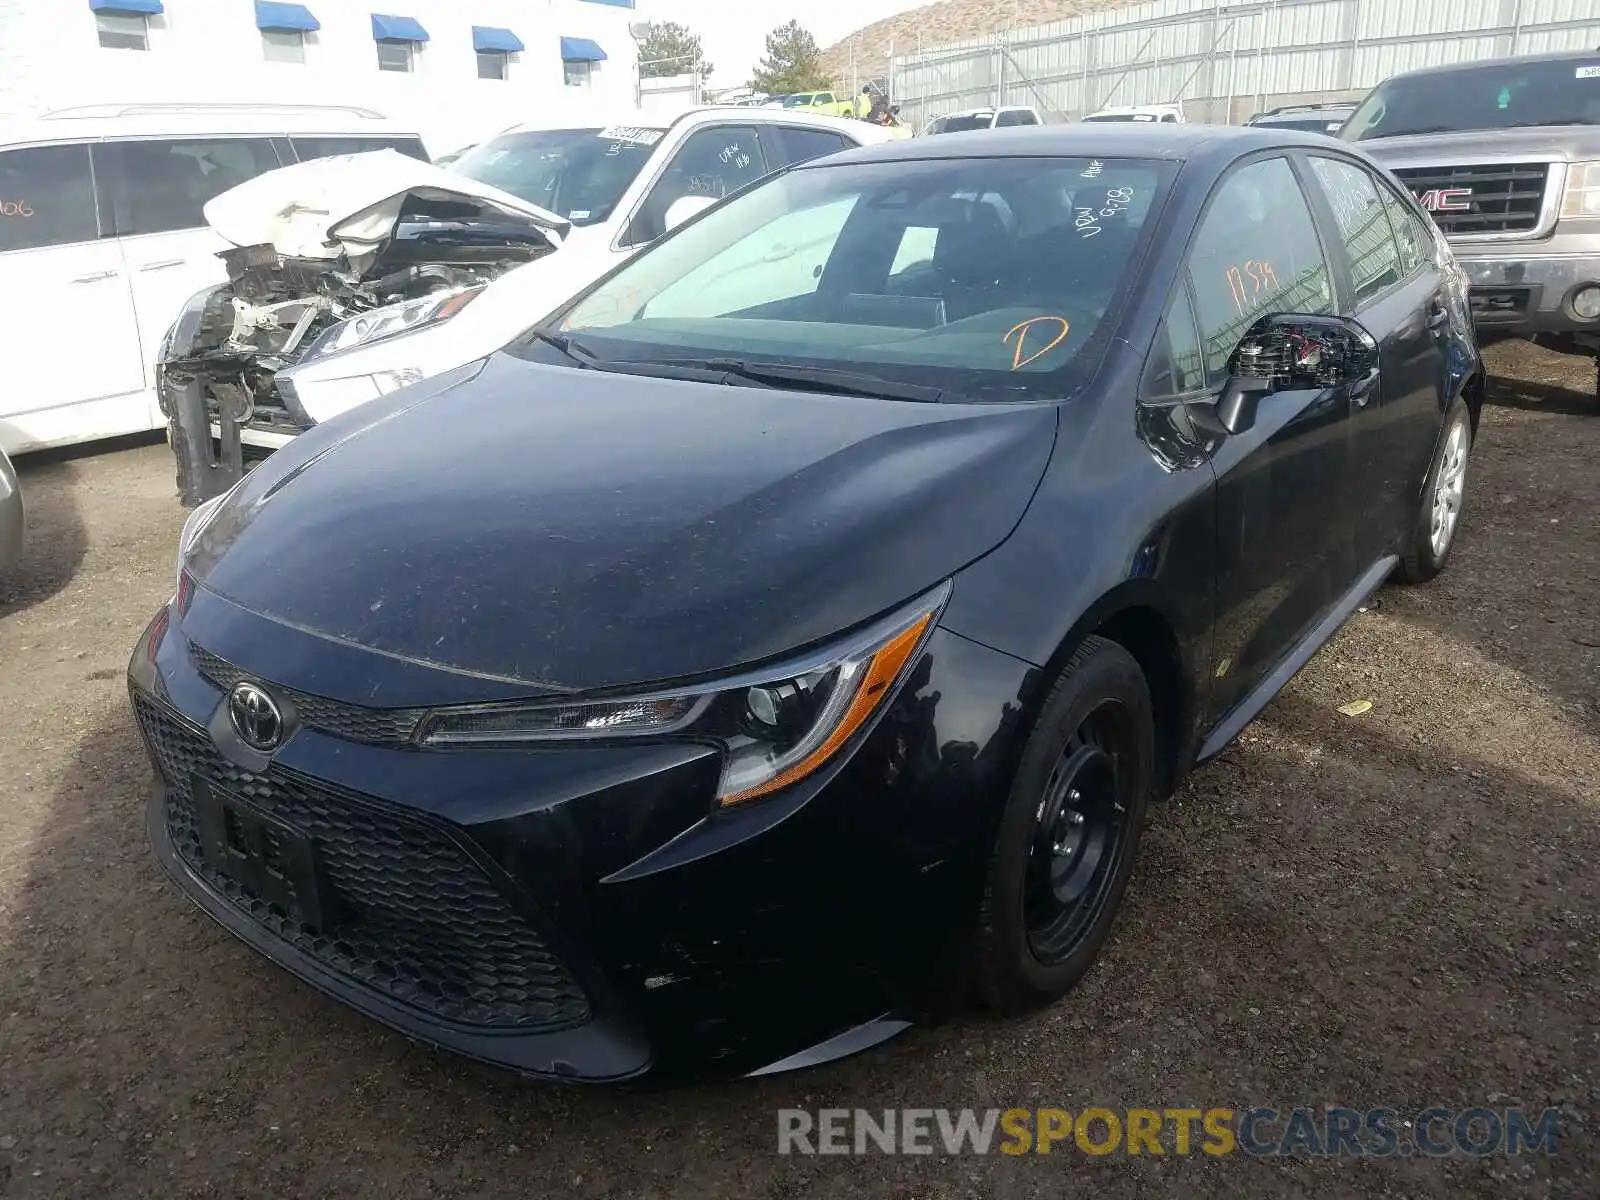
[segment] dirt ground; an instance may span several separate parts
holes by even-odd
[[[1070,999],[1022,1023],[964,1021],[912,1033],[861,1058],[809,1073],[662,1094],[529,1084],[422,1049],[321,997],[218,930],[164,880],[146,844],[142,811],[149,775],[127,708],[124,661],[143,623],[170,590],[179,513],[164,444],[21,464],[34,524],[27,561],[0,585],[0,1187],[5,1196],[800,1196],[1596,1196],[1600,1027],[1600,424],[1589,363],[1512,343],[1489,352],[1495,377],[1472,467],[1467,514],[1451,570],[1427,589],[1383,589],[1232,749],[1155,814],[1124,914],[1106,954]],[[1344,1104],[1415,1112],[1430,1105],[1562,1107],[1565,1139],[1554,1158],[1286,1162],[1195,1156],[779,1157],[775,1121],[779,1107],[1227,1106]],[[1337,711],[1354,698],[1373,704],[1359,717]]]

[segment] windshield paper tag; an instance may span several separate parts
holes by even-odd
[[[644,145],[653,145],[661,138],[662,130],[625,126],[613,126],[602,129],[597,136],[603,140],[635,142]]]

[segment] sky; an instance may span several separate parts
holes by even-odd
[[[710,81],[715,87],[734,86],[745,82],[763,54],[766,34],[793,17],[812,33],[820,47],[826,47],[854,31],[882,18],[923,5],[931,0],[808,0],[789,11],[754,0],[637,0],[640,19],[676,21],[701,36],[703,52],[716,70]]]

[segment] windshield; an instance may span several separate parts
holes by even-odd
[[[1422,133],[1501,129],[1524,126],[1600,124],[1600,56],[1598,52],[1592,61],[1570,59],[1469,65],[1453,70],[1393,78],[1378,86],[1362,103],[1341,130],[1341,139],[1355,141]]]
[[[1059,398],[1082,386],[1109,337],[1152,213],[1175,168],[1173,163],[1125,159],[988,158],[816,166],[773,176],[653,246],[553,317],[543,335],[562,330],[593,364],[738,362],[829,370],[986,400]],[[514,351],[539,358],[555,351],[532,336]]]
[[[812,104],[813,95],[809,94],[802,94],[790,95],[783,97],[782,103],[784,107],[793,107],[808,106]]]
[[[991,128],[994,113],[980,113],[954,115],[941,118],[937,132],[942,133],[950,133]]]
[[[651,155],[665,130],[658,128],[614,127],[506,133],[466,152],[450,166],[450,170],[504,190],[566,218],[576,226],[591,225],[607,219]]]

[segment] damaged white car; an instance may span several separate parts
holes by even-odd
[[[282,372],[367,343],[445,320],[475,300],[485,284],[513,269],[558,251],[571,223],[510,193],[391,151],[319,159],[270,171],[213,199],[204,208],[207,223],[236,247],[221,254],[230,279],[191,298],[167,335],[158,357],[158,392],[179,464],[179,490],[186,503],[195,503],[237,479],[243,442],[271,448],[330,414],[306,414]],[[416,368],[368,372],[347,389],[347,408],[425,376]],[[222,440],[221,462],[212,455],[213,432]]]
[[[243,470],[243,447],[274,450],[311,426],[408,384],[438,375],[495,352],[587,284],[716,200],[785,166],[885,138],[881,128],[862,122],[781,110],[701,108],[658,125],[519,126],[476,146],[447,170],[388,152],[329,158],[268,173],[215,198],[204,209],[209,225],[238,248],[223,254],[230,282],[191,298],[159,354],[158,390],[178,462],[179,495],[189,506],[229,488]]]

